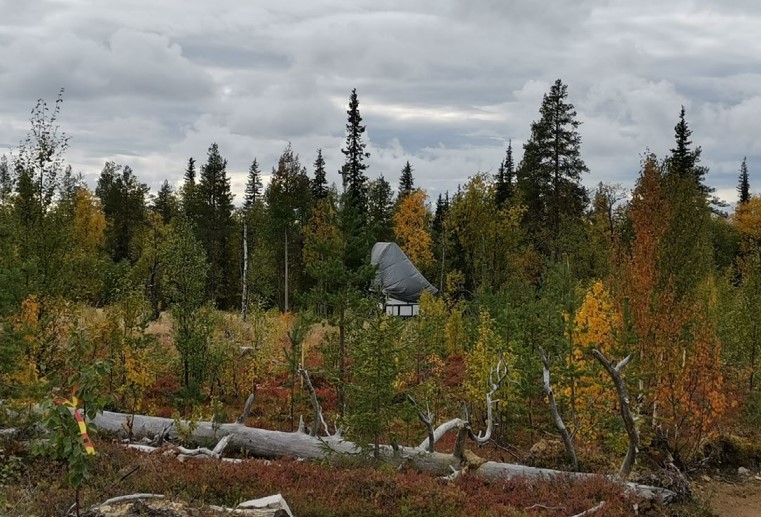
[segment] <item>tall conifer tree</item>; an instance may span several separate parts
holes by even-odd
[[[261,196],[262,187],[261,176],[257,159],[255,158],[249,168],[243,207],[246,212],[253,206],[254,206]]]
[[[572,224],[580,221],[589,198],[581,182],[581,174],[589,171],[580,154],[581,137],[578,131],[580,123],[573,105],[567,102],[567,87],[559,78],[544,96],[540,109],[540,119],[532,123],[530,138],[524,146],[524,156],[517,174],[518,185],[527,208],[525,219],[530,235],[538,236],[537,247],[546,253],[558,253],[558,241],[561,225],[564,221]]]
[[[740,172],[739,183],[737,189],[739,196],[739,203],[744,204],[748,202],[750,198],[750,194],[749,175],[748,173],[746,157],[744,157],[740,168]]]
[[[206,163],[201,168],[200,179],[196,188],[197,215],[195,227],[198,238],[206,252],[209,265],[209,273],[207,279],[207,296],[219,306],[228,307],[234,303],[233,298],[237,284],[236,277],[237,268],[235,267],[231,251],[232,238],[234,229],[232,217],[233,207],[230,181],[226,172],[227,161],[221,157],[217,143],[213,143],[208,150]]]
[[[400,199],[405,196],[410,194],[414,189],[413,169],[408,160],[402,170],[399,186],[399,197]]]
[[[360,217],[364,217],[367,206],[367,177],[364,172],[368,167],[364,160],[370,157],[370,153],[365,151],[366,146],[362,137],[367,127],[361,124],[362,118],[359,109],[359,102],[355,88],[350,95],[349,107],[347,111],[348,119],[346,126],[346,146],[341,151],[346,156],[346,161],[342,171],[344,184],[345,202],[355,210]]]
[[[515,173],[514,168],[514,161],[512,153],[512,145],[510,139],[506,154],[505,160],[501,164],[497,175],[495,189],[496,187],[495,197],[497,205],[499,209],[503,208],[508,201],[512,198],[513,192],[513,185]]]
[[[326,178],[325,163],[324,159],[322,155],[322,150],[318,149],[317,157],[314,163],[314,178],[311,183],[312,197],[316,202],[327,198],[328,194],[328,183]]]
[[[176,211],[176,199],[172,188],[166,179],[162,184],[155,198],[153,205],[153,211],[159,214],[166,225],[170,222]]]

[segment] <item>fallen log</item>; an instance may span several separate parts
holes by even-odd
[[[364,454],[357,445],[338,436],[316,437],[308,434],[276,431],[248,427],[239,423],[217,424],[210,422],[198,422],[191,436],[195,442],[214,441],[229,436],[228,448],[244,450],[257,457],[272,458],[287,456],[306,459],[328,459],[334,455]],[[416,469],[444,476],[467,466],[469,474],[491,479],[521,477],[547,477],[562,476],[589,477],[595,474],[574,473],[489,461],[472,464],[466,458],[459,459],[450,454],[428,452],[425,448],[399,446],[396,454],[391,446],[383,445],[380,451],[385,461],[399,464],[404,463]],[[147,437],[151,438],[163,430],[169,429],[169,439],[177,438],[177,431],[171,424],[173,419],[141,415],[131,415],[106,411],[98,414],[93,421],[97,427],[123,437],[127,435],[124,424],[128,419],[132,419],[131,432],[135,438]],[[626,487],[643,497],[668,502],[676,495],[669,490],[627,482]]]

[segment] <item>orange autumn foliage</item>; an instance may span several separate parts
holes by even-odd
[[[676,459],[684,462],[697,452],[704,439],[714,430],[726,407],[726,401],[722,393],[721,348],[714,325],[700,316],[705,313],[694,296],[677,297],[671,278],[665,277],[660,264],[661,253],[674,208],[665,189],[661,168],[651,155],[646,160],[632,200],[630,215],[635,236],[625,269],[622,305],[627,307],[637,344],[635,358],[644,400],[643,411],[649,413],[651,430],[665,436]]]

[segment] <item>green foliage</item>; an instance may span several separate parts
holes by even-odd
[[[350,433],[356,443],[361,444],[372,443],[375,458],[379,457],[380,438],[391,430],[391,424],[397,413],[393,404],[396,395],[395,384],[404,366],[404,358],[400,343],[401,324],[399,320],[384,315],[373,316],[352,330],[352,344],[350,351],[352,361],[351,374],[352,378],[349,388],[349,415],[348,420]]]
[[[107,223],[106,239],[109,252],[114,262],[125,260],[132,262],[136,259],[133,250],[133,240],[145,221],[147,213],[145,201],[148,191],[147,185],[140,183],[129,166],[122,166],[112,162],[107,162],[101,172],[95,192],[102,204]]]
[[[227,162],[221,155],[215,142],[210,147],[207,154],[207,163],[201,167],[200,180],[194,190],[194,202],[190,219],[193,225],[197,239],[203,247],[209,265],[206,280],[206,297],[215,305],[223,308],[236,306],[238,302],[238,279],[237,254],[233,254],[233,241],[235,236],[240,234],[233,223],[233,208],[230,181],[226,170]]]
[[[67,465],[67,481],[72,488],[79,489],[91,475],[95,457],[86,453],[79,427],[68,406],[57,401],[61,399],[69,399],[75,395],[79,401],[78,408],[84,419],[91,419],[107,405],[109,399],[101,393],[103,382],[111,366],[109,362],[98,360],[93,361],[87,360],[94,346],[83,334],[81,330],[75,330],[70,338],[68,354],[64,367],[49,379],[50,386],[54,386],[52,394],[41,403],[42,423],[49,432],[49,441],[40,447],[42,452]],[[97,431],[91,423],[87,428],[88,435],[93,436]]]
[[[187,388],[193,385],[199,385],[205,380],[208,364],[205,360],[210,347],[209,343],[215,321],[215,314],[212,308],[203,306],[206,277],[209,266],[206,261],[204,249],[195,238],[189,224],[182,218],[178,218],[173,224],[173,230],[165,241],[162,253],[167,270],[167,294],[172,304],[172,309],[174,342],[182,360],[182,384]]]
[[[295,293],[299,292],[303,284],[303,274],[304,266],[302,260],[303,239],[301,229],[307,224],[311,203],[310,182],[305,168],[301,166],[298,155],[294,153],[289,143],[280,157],[277,168],[273,170],[272,179],[265,192],[265,199],[269,208],[267,225],[263,228],[275,261],[276,281],[279,307],[284,311],[291,308]],[[289,299],[287,308],[285,303],[286,283],[286,260],[288,271],[288,288]]]
[[[537,248],[546,255],[558,259],[562,253],[569,251],[568,247],[560,245],[557,241],[563,235],[562,226],[574,226],[579,224],[588,200],[586,191],[581,183],[581,175],[589,170],[580,155],[581,136],[578,131],[580,123],[573,105],[567,102],[567,87],[559,78],[544,96],[540,110],[540,119],[532,123],[530,137],[524,146],[524,155],[517,172],[517,182],[522,202],[527,208],[524,223]]]
[[[362,139],[367,126],[361,125],[362,119],[360,114],[358,97],[355,88],[351,93],[347,112],[348,116],[346,127],[346,142],[342,152],[347,157],[342,171],[344,188],[344,204],[351,209],[349,213],[360,217],[364,216],[367,206],[367,179],[365,172],[368,166],[363,160],[369,158],[370,153],[365,151],[366,145]]]

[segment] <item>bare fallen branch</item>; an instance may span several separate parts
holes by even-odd
[[[580,513],[576,514],[570,517],[586,517],[595,513],[601,509],[605,506],[605,501],[602,501],[593,507]]]

